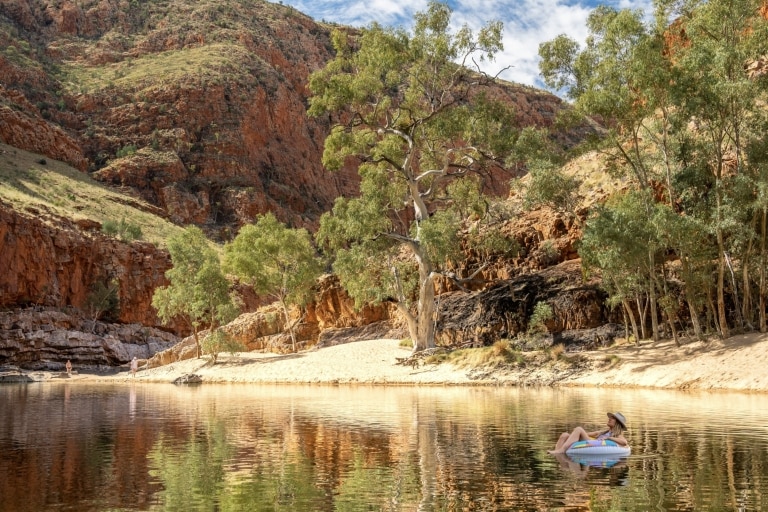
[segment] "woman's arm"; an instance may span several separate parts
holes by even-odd
[[[619,436],[606,438],[606,440],[610,440],[621,446],[627,446],[627,441],[622,434]]]

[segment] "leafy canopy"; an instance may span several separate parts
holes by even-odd
[[[432,343],[433,281],[451,261],[461,257],[459,231],[466,220],[482,221],[487,207],[481,197],[482,181],[477,179],[492,166],[503,167],[518,138],[512,109],[492,97],[485,87],[494,83],[493,78],[469,67],[479,60],[492,59],[501,48],[501,22],[490,22],[475,35],[467,26],[450,33],[451,8],[433,1],[425,12],[417,14],[412,36],[400,29],[386,29],[374,23],[355,38],[339,30],[332,37],[337,57],[310,77],[310,115],[331,114],[336,123],[325,142],[323,163],[330,171],[355,164],[361,178],[359,197],[337,199],[332,212],[322,217],[317,242],[335,254],[334,270],[358,306],[374,301],[393,300],[405,316],[418,350]]]
[[[312,289],[322,270],[322,265],[311,242],[308,232],[303,229],[290,229],[278,221],[271,212],[259,217],[256,224],[244,225],[236,238],[224,247],[225,261],[225,268],[252,285],[258,293],[268,294],[288,304],[303,305],[311,296]]]
[[[238,307],[229,294],[229,284],[221,269],[218,254],[211,246],[200,228],[192,226],[167,241],[173,267],[165,273],[170,284],[155,291],[152,302],[163,322],[169,323],[176,317],[184,318],[193,328],[196,333],[203,324],[212,327],[228,322],[238,314]]]

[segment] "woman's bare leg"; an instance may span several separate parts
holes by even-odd
[[[590,439],[587,433],[582,427],[577,427],[564,440],[562,435],[559,439],[555,449],[547,452],[551,454],[563,453],[574,443],[578,441]]]
[[[563,445],[570,435],[570,433],[569,432],[565,432],[563,433],[562,433],[556,444],[555,451],[561,449]]]

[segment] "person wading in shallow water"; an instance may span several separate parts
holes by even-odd
[[[134,356],[130,364],[130,368],[131,374],[135,377],[136,372],[138,369],[138,361],[136,357]]]
[[[68,359],[65,365],[66,373],[69,375],[71,375],[72,369],[72,364],[70,360]]]
[[[626,420],[623,414],[619,412],[613,413],[608,411],[607,416],[608,416],[607,429],[590,432],[586,432],[581,426],[577,427],[571,432],[563,432],[556,444],[555,449],[547,451],[550,454],[558,454],[563,453],[575,442],[587,440],[609,440],[613,441],[620,446],[627,446],[627,441],[622,433],[626,428]]]

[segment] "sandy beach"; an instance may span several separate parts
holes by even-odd
[[[179,377],[192,374],[199,376],[203,383],[245,383],[405,385],[482,386],[542,386],[631,387],[700,390],[721,390],[768,393],[768,334],[736,335],[726,340],[690,341],[677,348],[672,340],[634,344],[618,344],[604,349],[568,355],[567,359],[534,363],[511,369],[473,369],[459,368],[449,363],[423,365],[416,368],[397,364],[397,358],[407,357],[411,350],[399,346],[399,341],[390,339],[368,340],[284,355],[257,353],[220,354],[218,362],[214,366],[207,357],[186,360],[147,370],[141,369],[133,377],[127,369],[115,375],[101,376],[82,373],[69,378],[75,380],[122,382],[133,380],[140,382],[172,382]]]

